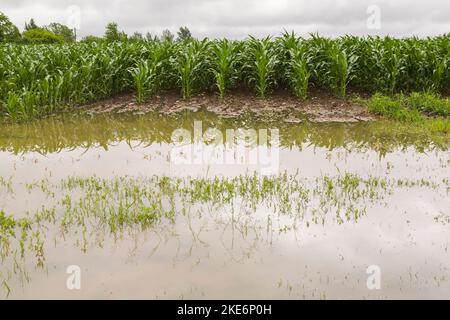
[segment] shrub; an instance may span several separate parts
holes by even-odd
[[[52,32],[42,28],[34,28],[36,29],[31,29],[24,32],[23,35],[23,39],[25,43],[34,44],[46,44],[59,43],[63,43],[64,41],[63,37],[57,35]]]

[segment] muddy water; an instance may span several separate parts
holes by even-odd
[[[2,293],[11,298],[326,298],[450,298],[450,257],[449,136],[433,135],[418,128],[389,123],[284,123],[271,116],[260,118],[220,119],[202,112],[168,117],[155,114],[58,117],[26,124],[5,126],[0,133],[0,210],[18,220],[28,216],[32,221],[22,255],[19,242],[11,238],[1,261]],[[238,162],[235,152],[229,161],[209,161],[208,145],[221,152],[226,145],[226,130],[239,128],[266,130],[271,135],[277,128],[279,139],[263,143],[256,137],[265,160],[250,161],[250,154],[256,147],[235,141],[248,157]],[[139,214],[156,200],[152,210],[165,213],[144,227],[141,218],[123,222],[111,221],[106,215],[124,206],[128,215]],[[201,141],[182,150],[183,159],[175,162],[173,132],[179,128],[191,133],[194,142],[197,121],[201,121]],[[72,265],[80,267],[81,289],[68,290],[66,269]],[[238,190],[232,197],[223,189],[212,198],[210,190],[198,186],[212,186],[215,178]],[[244,182],[237,177],[253,177],[259,183],[265,179],[278,185],[268,192]],[[218,128],[224,142],[211,143],[205,133],[209,128]],[[54,218],[35,218],[45,210],[54,210]],[[264,172],[268,158],[272,172]],[[84,180],[74,186],[72,179]],[[169,186],[160,184],[163,177]]]

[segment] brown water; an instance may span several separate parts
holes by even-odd
[[[0,133],[0,210],[18,220],[28,216],[32,221],[22,258],[18,238],[10,239],[1,264],[3,292],[11,298],[269,298],[450,298],[450,254],[449,135],[432,135],[416,127],[385,122],[341,124],[323,123],[286,124],[271,118],[219,119],[210,114],[196,113],[170,117],[155,114],[82,117],[58,117],[26,124],[5,126]],[[175,129],[183,128],[194,133],[194,121],[202,121],[202,132],[216,126],[224,136],[227,128],[279,129],[279,144],[268,144],[276,170],[265,177],[261,163],[178,163],[173,161],[174,144],[170,138]],[[68,290],[66,268],[75,264],[81,268],[81,290]],[[369,276],[366,271],[371,264],[379,267],[381,288],[370,290],[366,283]],[[146,226],[134,217],[153,205],[153,211],[162,214]],[[224,188],[214,195],[215,177],[237,190],[229,199]],[[37,213],[54,209],[54,218],[37,218]],[[134,216],[132,220],[109,219],[110,212],[120,217]],[[263,179],[278,186],[263,190]],[[249,176],[261,187],[252,187]],[[243,150],[247,153],[254,149],[244,145]]]

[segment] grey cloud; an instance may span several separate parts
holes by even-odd
[[[42,0],[38,1],[24,0],[1,0],[0,10],[6,14],[20,27],[33,16],[39,25],[55,21],[64,23],[67,19],[67,8],[71,5],[79,5],[81,12],[81,29],[78,33],[82,36],[90,34],[101,35],[107,22],[116,21],[128,34],[134,31],[160,33],[165,27],[175,31],[179,26],[187,25],[196,36],[243,38],[250,34],[261,36],[269,34],[278,35],[283,29],[294,30],[300,34],[316,31],[323,35],[334,36],[345,34],[365,35],[372,34],[403,36],[419,35],[424,36],[442,34],[450,31],[450,20],[448,14],[450,10],[450,1],[444,0],[411,1],[405,0],[390,1],[386,0],[324,0],[320,1],[292,0],[156,0],[149,1],[139,0],[130,1],[118,0]],[[367,30],[366,25],[367,15],[366,10],[369,5],[378,5],[381,10],[381,30]]]

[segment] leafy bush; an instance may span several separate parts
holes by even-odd
[[[64,42],[64,38],[55,34],[52,32],[42,28],[36,28],[25,31],[23,34],[23,39],[25,43],[34,44],[43,44],[62,43]]]

